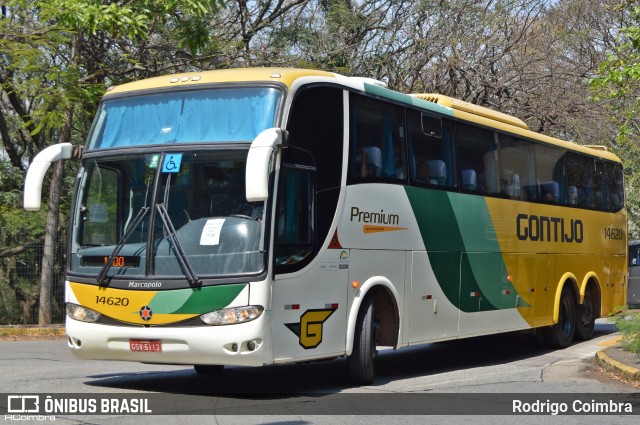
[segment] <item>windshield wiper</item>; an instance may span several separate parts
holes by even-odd
[[[137,227],[149,210],[149,207],[143,206],[139,211],[114,249],[103,267],[97,277],[97,281],[99,285],[103,286],[108,284],[107,274],[111,267],[114,259],[122,249]]]
[[[191,286],[201,286],[202,282],[200,278],[196,274],[193,269],[181,244],[178,237],[165,206],[164,203],[156,204],[156,209],[161,220],[164,228],[168,235],[174,248],[175,255],[186,278]]]

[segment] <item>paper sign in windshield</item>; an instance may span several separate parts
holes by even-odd
[[[93,203],[89,205],[89,222],[94,223],[108,223],[107,203]]]
[[[200,241],[200,245],[217,245],[219,244],[221,228],[222,228],[225,221],[225,219],[216,218],[218,219],[209,219],[204,226],[201,235]]]

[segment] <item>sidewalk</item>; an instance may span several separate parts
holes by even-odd
[[[40,337],[49,337],[51,338],[56,337],[63,338],[65,335],[64,325],[60,324],[58,325],[49,325],[45,326],[33,325],[0,325],[0,338],[5,339],[11,339],[11,337],[29,339],[29,337],[37,338]]]
[[[622,337],[617,338],[598,344],[605,347],[596,353],[596,361],[599,366],[614,373],[619,376],[632,381],[640,382],[640,357],[629,351],[621,349],[618,345],[618,343]]]

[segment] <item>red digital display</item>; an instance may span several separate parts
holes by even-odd
[[[117,256],[112,259],[111,267],[139,267],[140,263],[140,258],[136,256]],[[83,266],[92,267],[101,267],[105,265],[109,260],[109,256],[82,256],[82,262]]]

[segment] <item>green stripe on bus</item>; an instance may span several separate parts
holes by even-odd
[[[411,96],[378,86],[372,84],[364,83],[365,92],[371,94],[388,99],[406,104],[412,105],[420,108],[429,110],[448,116],[453,117],[454,115],[453,110],[447,107]]]
[[[463,256],[463,264],[467,263],[468,268],[481,292],[481,297],[488,300],[491,305],[499,309],[515,308],[519,298],[516,289],[507,279],[509,274],[504,263],[502,252],[495,229],[493,220],[486,202],[486,197],[449,192],[448,195],[451,201],[465,249],[466,255],[466,261]],[[465,283],[463,279],[461,286],[462,299],[464,300],[465,290]],[[463,278],[465,270],[463,266],[462,271]],[[522,302],[518,306],[524,306]],[[475,304],[475,300],[470,303]]]
[[[227,307],[238,295],[244,288],[248,284],[232,284],[228,285],[211,286],[200,288],[176,290],[172,291],[159,291],[150,302],[149,306],[154,313],[173,314],[201,314]]]
[[[486,311],[500,309],[515,308],[518,297],[516,290],[507,279],[508,275],[486,203],[483,197],[434,190],[405,187],[406,192],[413,209],[430,262],[438,283],[450,302],[458,306],[464,312]]]

